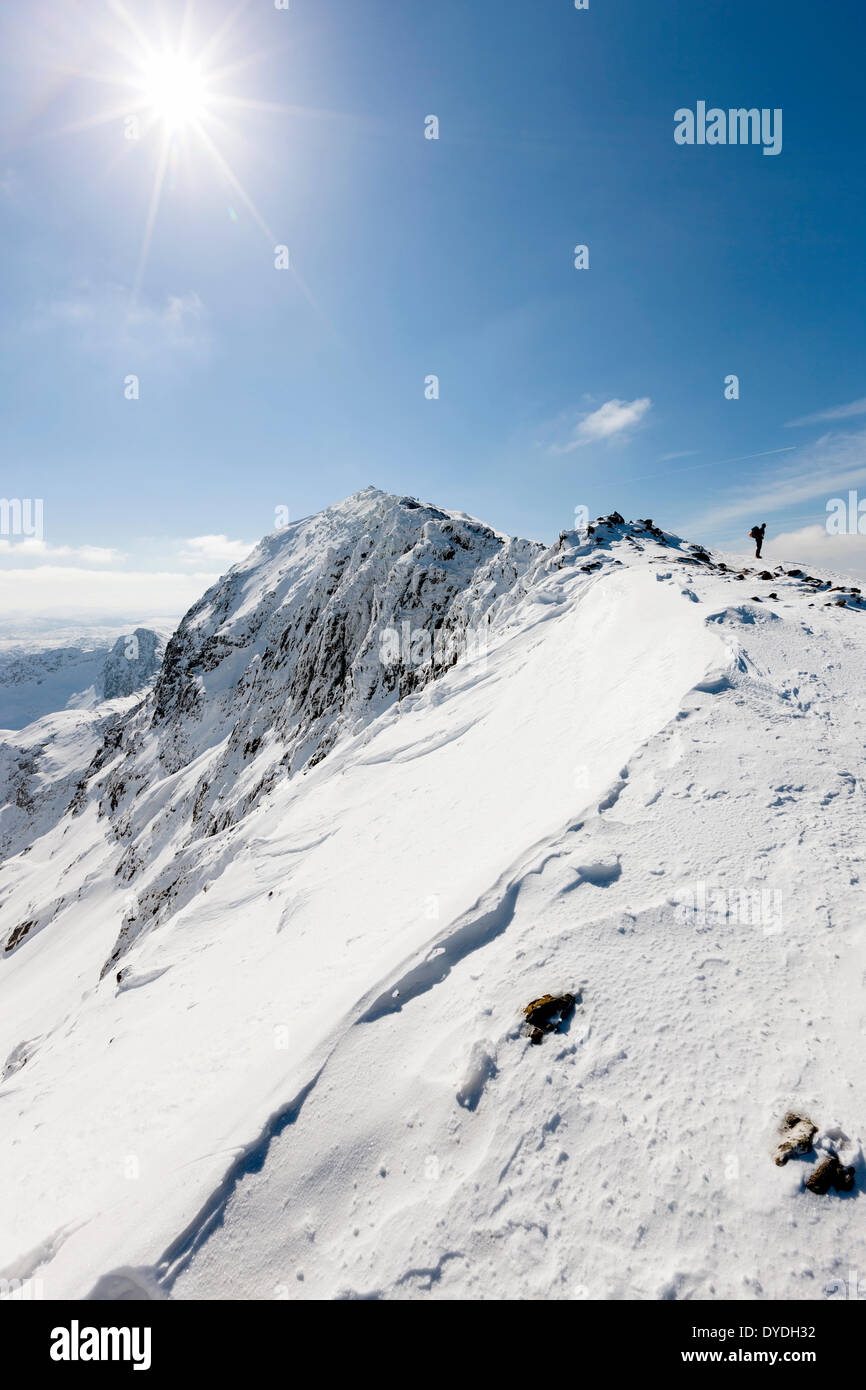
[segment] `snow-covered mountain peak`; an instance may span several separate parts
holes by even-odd
[[[268,739],[278,765],[290,772],[322,758],[342,731],[424,684],[454,663],[471,627],[518,581],[544,546],[507,537],[465,516],[368,487],[344,501],[268,536],[189,610],[169,644],[153,698],[137,722],[157,734],[161,765],[172,772],[220,745],[226,760],[216,788],[211,775],[207,804],[234,785],[239,767],[231,766],[233,754]],[[429,637],[429,655],[421,660],[386,659],[385,636],[404,629]]]

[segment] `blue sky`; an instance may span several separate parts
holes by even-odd
[[[42,545],[0,539],[0,597],[9,602],[10,574],[24,606],[126,604],[132,617],[149,596],[179,610],[274,523],[277,506],[299,518],[370,483],[469,511],[506,531],[551,540],[580,507],[647,517],[700,541],[741,549],[756,519],[792,553],[820,561],[830,543],[823,526],[827,498],[866,484],[866,407],[862,59],[866,25],[855,5],[794,0],[592,0],[584,12],[563,0],[292,0],[286,12],[267,0],[199,0],[190,16],[186,52],[203,71],[199,127],[180,121],[169,140],[164,113],[139,84],[145,56],[175,51],[185,3],[28,3],[3,15],[0,173],[4,496],[45,499]],[[783,151],[768,158],[759,146],[677,146],[673,112],[697,104],[783,110]],[[161,150],[171,147],[146,256],[141,256]],[[139,139],[126,139],[126,123],[141,101]],[[274,268],[274,245],[289,246],[291,269]],[[575,245],[589,246],[589,269],[573,268]],[[739,376],[739,400],[724,398],[727,375]],[[423,138],[429,114],[439,117],[439,140]],[[124,380],[138,376],[139,399],[125,399]],[[439,399],[424,398],[428,375],[439,377]],[[841,537],[850,556],[865,538]]]

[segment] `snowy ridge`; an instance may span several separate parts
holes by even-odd
[[[253,1297],[817,1297],[866,1255],[855,1208],[863,1190],[863,946],[859,915],[862,717],[848,697],[864,661],[863,613],[857,592],[789,565],[762,572],[615,514],[547,549],[503,537],[461,516],[369,491],[266,541],[186,616],[153,695],[121,717],[84,776],[75,807],[0,871],[0,908],[11,929],[35,921],[0,958],[0,1056],[8,1058],[0,1094],[24,1143],[2,1146],[0,1269],[38,1272],[48,1296]],[[779,1117],[800,1106],[818,1125],[818,1146],[857,1166],[855,1192],[820,1199],[803,1190],[812,1155],[777,1169],[770,1158]],[[532,1048],[521,1029],[521,1006],[545,992],[569,990],[579,1004],[563,1031]],[[421,663],[382,660],[382,629],[454,633],[457,647],[420,643]]]

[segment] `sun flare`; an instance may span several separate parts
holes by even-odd
[[[142,74],[143,101],[147,110],[174,132],[194,124],[207,114],[209,93],[207,79],[199,64],[179,54],[166,53],[156,55],[145,63]]]
[[[67,75],[116,90],[109,103],[68,122],[57,133],[88,132],[99,126],[114,126],[119,136],[115,161],[131,159],[149,185],[138,259],[131,288],[131,302],[135,302],[142,284],[165,190],[177,187],[179,180],[200,189],[203,171],[209,168],[211,181],[222,185],[229,200],[225,215],[235,221],[245,214],[274,247],[278,239],[236,173],[235,162],[243,159],[248,143],[241,133],[241,123],[259,115],[316,114],[240,91],[237,84],[265,54],[244,49],[240,22],[247,0],[241,0],[214,29],[196,33],[192,20],[194,0],[177,0],[178,23],[168,24],[158,2],[142,24],[128,0],[105,0],[114,22],[92,38],[98,58],[83,68],[62,69]]]

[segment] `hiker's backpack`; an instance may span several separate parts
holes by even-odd
[[[749,533],[749,537],[756,540],[759,538],[758,527],[753,527]]]

